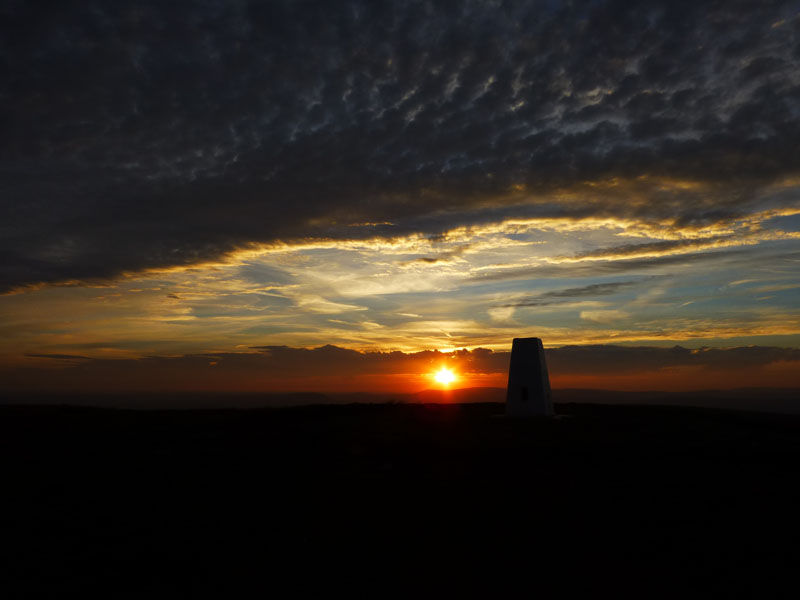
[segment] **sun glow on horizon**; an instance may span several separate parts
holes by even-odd
[[[452,370],[443,367],[435,373],[434,378],[437,382],[447,387],[449,384],[454,382],[457,378],[455,374]]]

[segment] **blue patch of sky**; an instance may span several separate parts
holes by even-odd
[[[763,226],[767,229],[776,229],[786,231],[795,232],[800,231],[800,214],[794,215],[775,217],[764,221]]]

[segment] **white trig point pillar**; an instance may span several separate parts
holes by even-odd
[[[549,379],[542,342],[540,338],[513,338],[508,383],[506,405],[506,415],[511,417],[526,416],[553,416],[553,411]]]

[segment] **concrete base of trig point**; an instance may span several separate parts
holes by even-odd
[[[540,338],[514,338],[512,347],[506,402],[506,415],[510,417],[553,416],[553,409],[549,379],[542,342]]]

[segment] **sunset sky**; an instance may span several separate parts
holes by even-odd
[[[415,391],[435,386],[433,371],[447,364],[461,376],[454,386],[504,386],[512,337],[537,336],[545,341],[554,386],[676,390],[757,386],[800,387],[800,4],[780,1],[341,1],[11,1],[0,7],[0,390]]]

